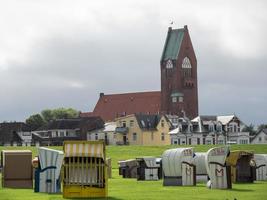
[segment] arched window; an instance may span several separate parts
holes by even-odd
[[[171,60],[168,60],[166,64],[166,68],[169,69],[173,68],[173,64]]]
[[[191,63],[188,57],[186,57],[183,59],[182,66],[182,72],[184,77],[191,77],[192,75],[192,68]]]

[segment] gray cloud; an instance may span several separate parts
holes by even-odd
[[[0,60],[0,83],[2,87],[0,95],[1,102],[0,111],[0,120],[23,120],[29,115],[40,111],[46,108],[63,107],[72,107],[84,111],[92,110],[98,98],[99,92],[112,93],[141,91],[160,90],[160,71],[159,62],[167,31],[169,20],[175,20],[175,27],[180,27],[188,23],[190,33],[198,60],[199,96],[200,114],[228,114],[237,113],[246,123],[266,123],[267,106],[266,101],[267,70],[266,63],[267,42],[264,35],[267,35],[266,18],[261,7],[264,1],[252,6],[250,1],[247,5],[221,3],[221,6],[217,6],[208,1],[199,5],[191,2],[187,3],[172,1],[168,1],[164,4],[159,1],[151,5],[150,0],[140,5],[129,0],[125,3],[117,2],[113,5],[95,4],[90,6],[82,0],[75,7],[75,12],[71,9],[72,3],[66,3],[58,13],[54,10],[60,5],[56,4],[50,13],[39,7],[40,14],[47,14],[47,18],[38,16],[34,19],[30,20],[36,6],[29,8],[30,14],[26,16],[26,22],[21,26],[11,18],[10,23],[14,22],[17,27],[21,27],[27,31],[20,35],[20,30],[15,41],[20,41],[16,49],[11,41],[15,37],[0,36],[0,42],[5,39],[8,48],[1,47],[0,52],[5,59]],[[191,9],[183,9],[177,13],[177,8],[183,6]],[[48,8],[52,8],[53,3],[47,3]],[[173,3],[172,7],[165,6]]]

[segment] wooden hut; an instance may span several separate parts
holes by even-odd
[[[140,158],[136,158],[137,162],[137,180],[159,180],[161,177],[161,169],[160,171],[161,166],[160,161],[156,159],[158,158],[152,157],[144,157]]]
[[[229,155],[226,160],[226,164],[230,166],[231,166],[231,177],[232,183],[239,182],[251,182],[251,184],[254,180],[256,175],[255,161],[253,159],[254,153],[249,151],[242,151],[236,150],[238,151],[231,151]]]
[[[32,152],[29,150],[2,150],[1,153],[2,178],[2,187],[17,188],[33,188],[33,173],[31,161],[32,161]]]
[[[38,147],[38,167],[35,171],[35,184],[34,191],[36,192],[55,193],[59,193],[61,192],[61,188],[60,173],[63,160],[64,156],[63,151],[60,151],[42,147]]]
[[[65,155],[64,162],[63,192],[63,198],[86,198],[107,197],[108,191],[108,183],[106,162],[106,158],[105,145],[104,141],[65,141],[63,146]]]
[[[137,160],[135,159],[128,159],[130,160],[118,161],[119,169],[119,175],[122,175],[123,178],[137,178]]]

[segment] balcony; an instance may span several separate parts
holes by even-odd
[[[128,133],[129,130],[128,127],[116,127],[115,132],[124,134]]]

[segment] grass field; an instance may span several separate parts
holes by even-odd
[[[125,159],[134,158],[142,156],[160,156],[164,150],[175,147],[173,146],[153,147],[133,146],[109,146],[107,149],[107,156],[112,158],[113,170],[112,172],[113,178],[109,179],[109,195],[108,199],[113,200],[126,200],[149,199],[153,200],[162,199],[166,199],[170,200],[175,199],[215,199],[230,200],[239,199],[250,200],[267,199],[267,182],[262,182],[258,181],[252,184],[233,184],[233,190],[208,190],[203,182],[194,187],[162,187],[162,181],[136,181],[136,179],[122,179],[118,174],[118,170],[117,161]],[[42,200],[56,200],[63,199],[61,195],[51,195],[38,193],[34,193],[33,190],[27,189],[8,189],[0,187],[0,200],[35,200],[33,199]],[[252,150],[256,153],[267,153],[267,145],[232,145],[230,150],[236,150],[240,149],[245,150]],[[205,145],[195,146],[195,151],[204,152],[208,150],[211,146]],[[32,147],[16,147],[15,149],[28,149],[32,150],[34,155],[38,154],[36,148]],[[12,147],[0,147],[0,150],[5,149],[13,149]],[[51,147],[57,149],[62,149],[62,147]]]

